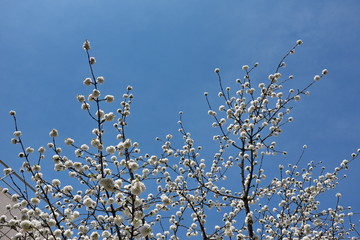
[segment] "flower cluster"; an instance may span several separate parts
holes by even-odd
[[[291,75],[284,77],[281,71],[286,65],[285,61],[303,42],[299,40],[281,60],[275,71],[261,81],[253,81],[252,72],[259,64],[241,66],[245,76],[236,80],[236,89],[224,87],[219,68],[214,70],[220,85],[218,96],[224,103],[213,109],[208,92],[204,94],[209,107],[208,113],[213,120],[212,126],[219,131],[212,139],[219,144],[211,159],[202,158],[203,147],[197,145],[189,132],[185,130],[180,111],[179,130],[184,142],[179,148],[172,142],[173,136],[169,133],[164,140],[157,138],[162,145],[159,154],[140,154],[140,144],[127,135],[128,121],[134,97],[131,86],[127,87],[117,109],[112,112],[104,112],[103,104],[114,104],[115,96],[101,92],[100,85],[105,83],[105,78],[94,74],[95,57],[90,56],[90,41],[85,41],[83,47],[86,52],[91,75],[83,80],[84,85],[89,88],[88,94],[78,94],[76,98],[81,107],[94,122],[93,137],[87,142],[79,144],[73,136],[65,138],[66,149],[62,149],[59,142],[60,132],[53,128],[49,133],[51,140],[46,146],[39,147],[35,157],[35,149],[25,144],[17,124],[16,111],[9,111],[15,122],[15,129],[11,143],[20,145],[21,151],[18,155],[23,162],[19,172],[9,167],[3,168],[4,178],[12,189],[2,188],[3,194],[9,195],[13,203],[5,207],[11,214],[0,216],[0,227],[15,230],[11,239],[173,239],[182,239],[186,236],[201,239],[336,239],[355,238],[359,236],[352,218],[352,208],[340,206],[341,193],[336,193],[333,208],[322,208],[319,196],[335,188],[343,177],[342,172],[348,169],[349,163],[358,157],[360,150],[352,154],[350,160],[344,160],[333,170],[328,172],[316,162],[302,163],[303,153],[297,162],[278,166],[277,177],[268,177],[262,164],[278,154],[287,155],[286,151],[278,149],[275,138],[284,131],[284,125],[291,123],[294,119],[291,114],[293,104],[309,94],[308,89],[329,72],[325,69],[300,90],[286,89],[286,83],[295,77]],[[42,172],[42,166],[50,161],[54,163],[54,173]],[[117,133],[115,138],[105,135],[108,127]],[[303,154],[308,146],[304,145]],[[72,158],[67,152],[73,152]]]

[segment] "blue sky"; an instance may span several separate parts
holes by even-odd
[[[304,143],[309,146],[304,160],[323,161],[331,170],[360,146],[360,113],[358,92],[360,88],[358,73],[360,62],[360,20],[358,14],[360,10],[360,2],[355,0],[337,1],[272,1],[198,0],[194,1],[156,0],[132,1],[114,0],[10,1],[0,0],[0,65],[2,93],[0,97],[0,138],[1,144],[0,159],[15,167],[21,163],[17,160],[18,147],[10,144],[14,125],[7,111],[13,109],[17,111],[20,128],[23,132],[25,142],[36,148],[49,142],[48,132],[53,128],[58,128],[62,138],[69,137],[88,143],[93,126],[74,98],[79,93],[85,94],[90,91],[81,83],[89,74],[85,53],[81,47],[85,39],[89,39],[92,45],[92,54],[97,60],[95,67],[96,75],[104,75],[106,82],[102,89],[106,94],[112,94],[119,100],[127,85],[133,85],[135,98],[130,119],[130,137],[140,142],[143,153],[160,153],[160,145],[153,140],[158,136],[162,137],[168,133],[177,134],[178,111],[184,111],[184,124],[193,135],[198,144],[204,147],[204,156],[211,157],[216,149],[206,149],[207,144],[212,147],[210,137],[218,132],[210,127],[212,120],[207,114],[207,106],[202,92],[207,91],[214,97],[218,91],[217,79],[213,71],[216,66],[221,69],[223,79],[231,85],[236,78],[243,76],[241,65],[260,63],[255,75],[261,80],[274,71],[279,60],[294,44],[298,38],[305,42],[288,61],[285,72],[296,76],[295,86],[301,87],[312,81],[314,75],[320,73],[323,68],[329,69],[329,75],[312,88],[311,96],[296,104],[293,114],[295,120],[278,139],[279,145],[290,153],[284,163],[298,156]],[[359,174],[360,164],[358,160],[351,164],[347,181],[341,183],[338,190],[344,194],[343,205],[355,205],[360,201]]]

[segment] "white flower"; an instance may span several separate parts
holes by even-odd
[[[164,205],[168,205],[172,203],[172,201],[167,195],[163,194],[161,195],[161,199],[164,204]]]
[[[40,199],[36,197],[32,198],[31,197],[31,201],[34,205],[38,205],[40,203]]]
[[[34,152],[34,149],[30,147],[27,147],[25,151],[28,153],[30,153]]]
[[[106,151],[110,154],[114,154],[116,150],[117,149],[113,146],[108,146],[106,149]]]
[[[53,138],[58,136],[58,131],[56,129],[52,129],[49,134],[50,137],[54,137]]]
[[[0,223],[5,223],[7,218],[6,215],[1,215],[0,218]]]
[[[74,140],[70,138],[65,138],[65,142],[67,146],[68,144],[68,146],[74,143]]]
[[[9,113],[11,116],[15,116],[16,114],[17,113],[13,110],[9,111]]]
[[[242,68],[242,70],[246,70],[250,67],[247,65],[243,65]]]
[[[129,163],[129,167],[131,171],[131,172],[135,172],[137,170],[139,166],[136,162],[132,161]]]
[[[328,74],[328,70],[327,69],[323,69],[322,72],[323,75],[327,75]]]
[[[94,232],[90,235],[90,239],[93,240],[98,240],[100,238],[100,234],[98,232]]]
[[[151,226],[149,224],[145,223],[144,225],[139,228],[140,234],[143,236],[141,237],[145,237],[149,236],[149,235],[152,231]]]
[[[114,101],[114,96],[110,95],[106,95],[105,98],[106,102],[110,103]]]
[[[60,237],[60,236],[62,232],[62,230],[61,229],[57,229],[54,231],[54,235],[58,237]]]
[[[67,237],[71,237],[73,234],[74,233],[70,230],[68,229],[64,231],[64,235]]]
[[[53,185],[56,186],[60,186],[61,183],[59,179],[53,179],[52,182]]]
[[[84,102],[81,106],[82,109],[85,110],[89,110],[90,109],[90,105],[89,104]]]
[[[45,148],[41,146],[40,148],[39,146],[38,152],[42,154],[45,154],[43,153],[47,150]]]
[[[69,193],[73,191],[73,187],[71,185],[67,185],[63,187],[62,191],[66,193]]]
[[[106,230],[102,232],[102,237],[107,238],[111,236],[111,233],[108,231]]]
[[[84,51],[85,50],[90,50],[90,43],[87,39],[83,44]]]
[[[92,83],[92,82],[91,78],[85,78],[83,82],[86,86],[90,86]]]
[[[22,134],[22,132],[20,131],[14,131],[13,135],[16,137],[20,137]]]
[[[130,139],[126,139],[123,144],[125,148],[130,148],[132,145],[132,143]]]
[[[12,169],[10,168],[5,168],[4,170],[3,168],[4,175],[7,176],[12,173]]]
[[[95,64],[96,63],[96,59],[94,57],[90,57],[89,60],[90,64]]]
[[[131,185],[131,193],[138,196],[143,192],[147,189],[146,188],[144,184],[138,180],[134,180]]]
[[[77,95],[76,97],[79,102],[81,103],[85,101],[85,96],[83,95]]]
[[[299,45],[303,44],[303,41],[299,39],[299,40],[296,41],[296,44]]]
[[[320,80],[321,77],[319,75],[315,75],[314,78],[315,82],[316,81]]]
[[[108,121],[113,121],[115,117],[114,113],[112,112],[109,113],[104,115],[105,120]]]
[[[212,110],[210,110],[209,109],[208,114],[215,117],[216,116],[216,112]]]
[[[104,83],[104,77],[103,76],[99,76],[98,78],[97,76],[97,80],[96,78],[97,83],[102,84]]]
[[[91,208],[89,207],[94,207],[96,203],[90,198],[88,197],[89,198],[85,198],[83,201],[83,203],[85,206]]]
[[[214,71],[215,73],[219,73],[220,71],[220,69],[219,68],[215,68]]]
[[[122,184],[123,184],[121,179],[117,179],[115,182],[115,188],[116,186],[119,190],[122,186]]]
[[[124,219],[122,216],[116,215],[116,217],[114,219],[114,223],[119,226],[123,223]]]
[[[100,140],[96,138],[97,139],[93,139],[91,142],[91,144],[93,147],[97,147],[101,146]]]
[[[21,220],[20,227],[21,227],[23,231],[29,231],[31,230],[33,226],[31,222],[32,221],[27,220],[23,220],[22,222]]]
[[[114,181],[110,178],[101,178],[99,182],[102,187],[104,187],[105,190],[112,192],[116,191],[118,189],[116,189]]]
[[[80,148],[85,151],[87,151],[89,148],[89,146],[85,144],[82,144]]]
[[[96,98],[100,96],[100,91],[96,89],[94,89],[92,93],[92,95],[95,99]]]
[[[19,195],[17,194],[13,194],[11,197],[11,199],[13,202],[17,202],[18,201]]]

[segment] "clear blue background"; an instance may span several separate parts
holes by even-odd
[[[219,67],[225,82],[232,85],[235,79],[243,76],[241,65],[261,62],[254,75],[259,81],[265,81],[268,74],[273,72],[279,60],[294,44],[298,38],[305,42],[288,60],[284,75],[294,74],[296,78],[292,84],[298,88],[307,84],[326,67],[330,73],[311,89],[311,95],[296,104],[293,114],[295,120],[277,140],[281,148],[290,152],[287,158],[277,159],[276,164],[294,161],[299,155],[304,144],[310,146],[303,160],[323,161],[330,171],[360,146],[359,74],[360,60],[360,2],[356,0],[335,1],[323,0],[313,1],[263,0],[259,1],[167,0],[120,1],[114,0],[8,1],[0,0],[0,77],[1,84],[0,105],[0,159],[14,167],[19,166],[18,147],[10,144],[14,125],[7,111],[16,110],[25,143],[37,148],[50,140],[48,134],[53,127],[60,131],[60,138],[71,137],[79,143],[90,143],[92,123],[81,109],[74,96],[90,92],[82,83],[84,78],[90,76],[82,43],[88,38],[92,46],[91,54],[96,57],[95,74],[104,76],[106,81],[102,89],[103,94],[114,94],[118,103],[127,85],[133,85],[135,98],[129,123],[128,137],[140,142],[142,151],[154,154],[160,153],[160,145],[153,139],[172,133],[177,136],[178,111],[184,111],[184,123],[199,145],[204,145],[203,155],[210,162],[215,150],[211,137],[218,132],[210,126],[212,120],[207,114],[207,106],[202,92],[208,91],[215,102],[218,86],[214,68]],[[348,178],[324,201],[332,207],[335,203],[334,193],[340,190],[345,198],[341,201],[344,206],[351,205],[360,213],[360,197],[359,180],[360,159],[349,165]],[[113,104],[111,109],[115,112],[117,104]]]

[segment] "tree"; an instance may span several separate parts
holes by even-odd
[[[21,169],[16,171],[7,166],[4,170],[4,179],[10,188],[4,188],[3,193],[10,194],[14,204],[6,206],[10,211],[10,216],[0,216],[1,227],[15,230],[14,239],[181,239],[185,236],[206,239],[357,239],[359,233],[353,221],[351,209],[340,206],[341,193],[337,193],[334,208],[321,209],[319,196],[336,187],[349,163],[358,157],[360,150],[352,154],[350,160],[343,160],[337,168],[329,172],[317,162],[301,163],[305,145],[299,159],[287,166],[280,165],[274,178],[268,179],[263,168],[264,163],[271,160],[272,155],[288,153],[277,149],[275,138],[282,132],[285,125],[293,121],[291,116],[292,104],[309,94],[308,89],[329,72],[325,69],[301,90],[286,89],[286,83],[292,80],[293,76],[283,77],[280,70],[286,66],[285,61],[303,41],[298,40],[295,45],[281,60],[267,80],[259,83],[253,80],[252,75],[258,64],[242,66],[245,76],[235,80],[239,87],[234,92],[228,87],[224,87],[219,68],[215,69],[220,89],[218,96],[224,103],[217,108],[213,108],[208,93],[204,94],[209,108],[208,113],[214,120],[212,127],[217,128],[219,133],[212,138],[220,146],[212,159],[201,159],[202,146],[197,146],[183,124],[180,111],[179,130],[183,138],[183,145],[177,148],[170,140],[174,137],[169,133],[164,140],[157,138],[162,145],[159,155],[140,154],[139,143],[132,141],[126,132],[131,103],[134,98],[132,86],[128,86],[121,102],[121,107],[115,112],[104,112],[103,105],[114,101],[114,96],[101,94],[100,87],[105,81],[103,76],[96,77],[94,70],[95,58],[90,55],[90,44],[87,40],[83,45],[87,55],[91,76],[82,82],[92,90],[87,97],[80,95],[76,97],[82,108],[94,122],[93,137],[89,146],[85,143],[78,143],[72,138],[65,138],[65,144],[74,150],[75,160],[65,154],[58,140],[58,132],[55,128],[49,132],[51,142],[46,145],[50,153],[45,154],[46,147],[39,147],[37,158],[34,148],[26,146],[18,125],[15,111],[9,111],[15,122],[14,136],[11,141],[21,147],[18,157],[24,160]],[[54,173],[41,172],[46,158],[51,158],[54,163]],[[115,131],[116,138],[111,140],[105,137],[109,130]],[[215,224],[210,218],[219,219]]]

